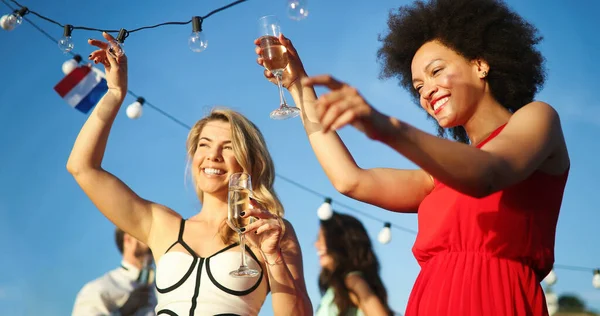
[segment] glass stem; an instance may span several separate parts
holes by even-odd
[[[247,267],[246,262],[245,243],[245,235],[243,234],[239,234],[240,244],[242,256],[241,259],[241,264],[240,268],[245,268]]]
[[[275,76],[277,78],[277,82],[279,91],[280,99],[280,103],[281,107],[287,107],[287,104],[284,95],[281,79],[282,75],[282,74],[278,72]]]

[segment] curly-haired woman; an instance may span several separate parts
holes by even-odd
[[[500,0],[433,0],[415,2],[391,13],[388,24],[389,30],[381,39],[379,54],[384,76],[397,77],[405,88],[411,91],[423,109],[437,122],[441,137],[449,131],[454,141],[426,133],[397,118],[380,113],[361,96],[356,89],[327,75],[307,77],[297,52],[288,39],[281,37],[290,57],[290,65],[283,82],[303,112],[302,119],[313,149],[327,175],[337,190],[352,198],[397,212],[418,212],[419,232],[412,252],[422,267],[408,302],[406,315],[548,315],[540,282],[551,269],[554,259],[555,230],[570,166],[570,161],[558,114],[549,104],[533,100],[545,80],[542,54],[535,48],[541,39],[536,29]],[[358,166],[334,130],[350,124],[374,140],[384,143],[419,166],[419,170],[363,169]],[[313,86],[325,86],[332,91],[317,98]]]

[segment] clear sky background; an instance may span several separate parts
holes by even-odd
[[[416,230],[416,215],[396,214],[345,198],[335,191],[315,159],[299,119],[276,121],[269,119],[269,112],[278,105],[277,87],[262,78],[262,69],[255,62],[253,41],[257,36],[257,18],[267,14],[280,15],[283,32],[294,41],[309,74],[329,73],[355,86],[378,109],[433,133],[435,127],[394,80],[380,80],[376,52],[379,47],[378,34],[385,32],[388,11],[409,1],[309,1],[310,17],[299,22],[287,18],[285,0],[252,0],[208,18],[203,25],[210,44],[207,50],[197,55],[186,47],[191,26],[168,26],[130,34],[124,45],[130,61],[130,89],[190,126],[215,105],[229,106],[244,113],[262,129],[275,162],[277,173],[334,198],[334,209],[352,213],[335,205],[336,200],[387,221]],[[0,32],[0,315],[69,315],[76,294],[83,284],[118,266],[120,257],[113,241],[113,225],[94,207],[64,168],[71,148],[86,116],[68,106],[52,88],[62,78],[61,65],[69,57],[26,22],[12,32]],[[597,76],[600,72],[598,35],[600,4],[594,0],[567,1],[511,0],[508,4],[538,27],[545,39],[540,48],[547,59],[548,81],[537,98],[554,105],[560,114],[571,157],[572,166],[558,225],[556,243],[556,263],[600,268],[598,225],[600,221],[596,180],[600,174],[598,136],[600,125]],[[201,208],[192,188],[184,179],[186,130],[146,106],[143,117],[133,122],[125,116],[125,107],[136,100],[129,95],[114,125],[103,165],[143,197],[167,205],[188,218]],[[198,1],[126,1],[22,0],[22,4],[63,23],[113,29],[138,27],[169,21],[184,21],[226,4],[226,0]],[[382,223],[360,216],[369,231],[382,264],[382,272],[393,309],[403,312],[419,268],[410,250],[416,236],[394,229],[392,242],[384,246],[375,241]],[[275,185],[286,209],[286,216],[295,226],[303,251],[308,292],[316,308],[320,297],[317,286],[318,260],[313,245],[319,228],[316,210],[323,200],[279,178]],[[350,127],[340,132],[360,166],[411,168],[415,165],[381,144],[373,142]],[[591,287],[592,272],[558,270],[557,294],[576,293],[590,306],[600,311],[600,291]],[[100,36],[97,32],[74,31],[75,51],[86,57],[92,50],[85,39]],[[56,37],[62,36],[62,29],[30,15],[26,16]],[[260,315],[272,315],[269,299]],[[0,14],[11,12],[0,2]]]

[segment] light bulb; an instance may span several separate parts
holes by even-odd
[[[207,47],[208,43],[205,35],[202,31],[202,18],[198,16],[194,16],[192,19],[192,32],[188,40],[188,46],[193,52],[198,53],[204,51]]]
[[[73,44],[72,39],[69,35],[69,37],[62,37],[58,42],[59,49],[64,53],[67,53],[71,51],[74,47],[74,42]]]
[[[145,102],[144,98],[140,97],[138,97],[136,101],[128,106],[126,110],[126,112],[127,116],[131,119],[136,119],[140,117],[141,117],[143,111],[142,106]]]
[[[74,58],[68,60],[64,62],[62,66],[62,70],[65,75],[67,75],[72,71],[77,68],[82,59],[80,55],[75,55]]]
[[[592,283],[594,287],[595,288],[600,289],[600,269],[596,269],[595,271],[594,269],[594,274],[592,279]]]
[[[546,284],[550,286],[554,285],[557,281],[557,276],[553,269],[548,273],[548,274],[543,280]]]
[[[12,30],[21,24],[22,24],[23,17],[28,11],[27,7],[23,7],[20,9],[10,14],[5,15],[0,18],[0,27],[5,30],[7,31],[11,31]]]
[[[69,52],[74,48],[74,44],[72,40],[71,34],[74,26],[66,24],[64,27],[63,37],[58,41],[58,46],[60,50],[64,53],[68,53]]]
[[[558,310],[558,299],[557,295],[550,290],[548,290],[545,294],[548,312],[550,316],[554,315]]]
[[[109,54],[115,58],[117,58],[124,55],[125,52],[123,47],[123,43],[119,43],[114,41],[109,41],[108,44],[110,46],[109,50]]]
[[[387,221],[384,225],[384,226],[378,235],[378,241],[382,244],[386,244],[390,242],[392,237],[391,232],[391,224],[388,222]]]
[[[305,19],[308,15],[309,14],[307,4],[307,0],[289,0],[287,4],[288,17],[294,20],[300,20]]]
[[[0,27],[5,30],[8,31],[10,31],[14,29],[17,25],[16,20],[14,14],[7,14],[9,15],[5,15],[0,18]]]
[[[124,49],[123,47],[125,38],[129,35],[128,31],[122,28],[121,28],[118,35],[116,39],[116,41],[108,41],[109,46],[110,46],[108,53],[115,58],[122,57],[125,53]]]
[[[196,53],[202,52],[206,49],[208,44],[205,36],[203,32],[192,32],[188,40],[189,49]]]
[[[331,205],[332,199],[330,198],[325,198],[325,200],[323,204],[318,208],[317,213],[318,216],[320,220],[325,221],[330,219],[333,215],[333,210]]]

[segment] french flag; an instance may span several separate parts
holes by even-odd
[[[69,105],[86,114],[95,106],[108,90],[107,83],[100,71],[88,65],[84,65],[76,68],[65,76],[54,88],[54,89]]]

